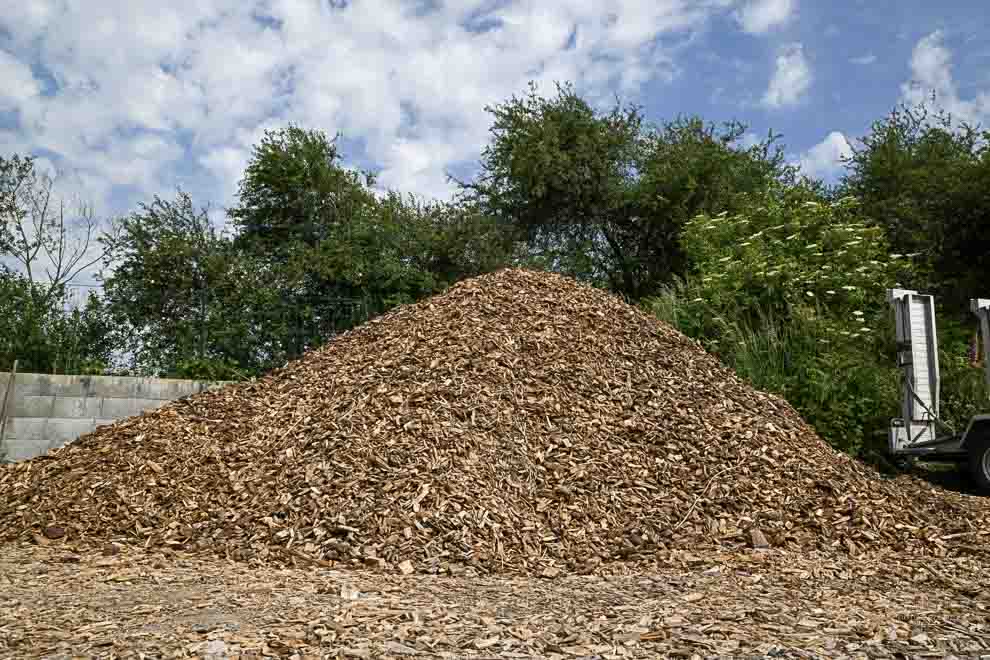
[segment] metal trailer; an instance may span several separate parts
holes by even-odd
[[[897,365],[901,371],[902,417],[891,420],[889,434],[889,450],[892,455],[939,461],[953,461],[967,464],[979,490],[990,492],[990,413],[977,415],[972,418],[963,432],[956,432],[939,419],[940,384],[936,328],[933,297],[910,290],[892,289],[888,291],[888,301],[894,310],[897,342]],[[974,299],[970,301],[971,311],[977,316],[985,361],[985,377],[990,385],[990,299]]]

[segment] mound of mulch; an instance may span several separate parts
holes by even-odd
[[[109,542],[207,552],[242,560],[354,564],[430,572],[468,564],[481,571],[554,575],[559,571],[603,570],[616,559],[647,559],[663,549],[762,546],[863,553],[877,550],[935,556],[973,550],[982,544],[988,508],[984,500],[945,492],[912,478],[887,479],[826,445],[784,400],[752,389],[695,343],[658,320],[609,294],[555,275],[521,270],[506,270],[460,283],[435,298],[403,307],[351,331],[263,378],[194,396],[98,430],[49,455],[0,469],[0,540],[32,538],[100,544]]]

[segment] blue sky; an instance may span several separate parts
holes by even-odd
[[[485,0],[445,1],[327,0],[20,0],[0,12],[0,154],[32,153],[60,172],[60,192],[90,201],[103,216],[124,213],[158,193],[169,197],[178,185],[218,209],[230,202],[251,148],[264,130],[291,122],[343,135],[347,163],[378,170],[381,186],[430,197],[449,196],[445,172],[469,173],[487,139],[489,120],[482,107],[524,92],[531,78],[548,91],[555,80],[571,80],[588,99],[604,103],[615,96],[642,104],[650,121],[697,113],[712,121],[743,120],[755,135],[782,133],[789,158],[814,175],[832,180],[849,145],[898,102],[917,100],[936,89],[943,106],[973,123],[990,120],[990,14],[984,2],[902,0],[814,2],[807,0]]]

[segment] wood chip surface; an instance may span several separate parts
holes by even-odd
[[[0,469],[0,652],[5,657],[326,657],[338,658],[971,657],[990,648],[987,614],[988,500],[952,493],[905,475],[891,480],[828,447],[784,400],[753,390],[692,341],[641,311],[606,293],[551,274],[507,270],[460,283],[438,297],[394,310],[261,379],[194,396],[103,428],[50,454]]]
[[[648,574],[613,576],[570,576],[552,580],[530,577],[391,575],[361,570],[251,568],[245,564],[181,555],[166,557],[130,550],[107,556],[72,547],[8,546],[0,561],[0,657],[208,658],[549,658],[553,660],[669,657],[692,658],[730,657],[975,658],[990,647],[990,583],[982,563],[965,559],[933,559],[911,562],[861,559],[775,550],[695,553],[672,551]]]

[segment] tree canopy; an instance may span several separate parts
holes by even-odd
[[[947,307],[965,309],[966,298],[986,296],[990,270],[990,133],[956,120],[943,111],[931,111],[926,104],[896,107],[888,116],[874,123],[870,132],[855,145],[841,188],[841,194],[856,196],[860,200],[865,214],[886,230],[895,252],[920,255],[923,266],[915,285],[932,291],[944,299]]]
[[[311,248],[323,241],[338,237],[340,231],[348,229],[374,205],[375,199],[369,188],[374,177],[342,167],[335,139],[331,139],[322,131],[304,129],[291,125],[285,128],[265,131],[259,143],[255,145],[238,189],[237,203],[227,211],[238,231],[237,242],[267,259],[282,260],[299,245]]]
[[[687,266],[679,238],[685,221],[699,213],[736,210],[741,195],[762,190],[772,182],[794,179],[794,169],[786,165],[779,149],[773,149],[774,136],[748,148],[740,146],[746,127],[734,122],[717,127],[696,117],[684,117],[656,126],[646,126],[639,108],[617,104],[608,112],[597,111],[568,85],[558,85],[556,96],[547,99],[531,88],[529,94],[487,109],[493,115],[492,140],[482,153],[480,171],[473,181],[460,182],[463,197],[512,228],[528,245],[531,258],[544,266],[595,282],[637,300],[650,294],[673,275],[683,273]]]

